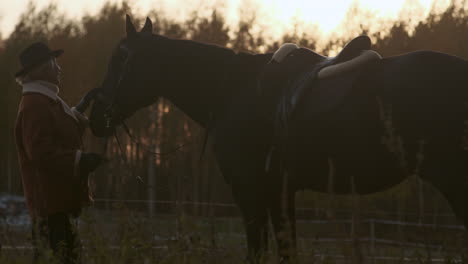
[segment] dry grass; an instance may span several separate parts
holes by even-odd
[[[77,225],[82,243],[82,263],[92,264],[117,263],[144,263],[182,264],[195,263],[224,263],[228,264],[243,263],[246,252],[246,243],[241,220],[237,218],[212,218],[187,216],[157,215],[152,221],[140,213],[119,207],[111,213],[90,209],[82,215]],[[407,242],[419,240],[420,244],[431,244],[435,241],[440,242],[441,248],[407,247],[377,244],[375,251],[371,250],[370,242],[362,238],[368,237],[367,226],[363,225],[358,231],[360,240],[350,240],[348,224],[334,223],[319,225],[298,221],[298,246],[300,263],[357,263],[352,256],[361,255],[363,263],[463,263],[457,260],[463,259],[464,232],[432,232],[419,228],[403,228],[403,239]],[[13,246],[0,252],[0,263],[17,264],[30,263],[32,250],[21,246],[29,246],[29,227],[14,227],[2,225],[1,229],[0,244]],[[271,238],[271,251],[262,258],[262,263],[277,263],[274,241]],[[393,236],[395,230],[381,227],[377,235],[382,236]],[[338,237],[336,241],[323,239],[327,237]],[[370,257],[373,253],[377,258],[373,261]],[[49,258],[43,263],[54,263]]]

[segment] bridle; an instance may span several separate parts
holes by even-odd
[[[121,67],[116,84],[115,85],[115,91],[110,99],[105,97],[104,98],[104,93],[100,93],[101,96],[97,98],[99,99],[105,103],[109,105],[107,107],[104,111],[104,116],[106,124],[106,128],[110,130],[110,125],[113,120],[114,116],[116,112],[114,106],[115,108],[116,102],[116,95],[119,93],[123,77],[128,71],[129,69],[129,62],[130,60],[133,56],[133,52],[131,52],[129,48],[124,45],[120,45],[118,49],[125,51],[126,56],[124,62]],[[123,119],[122,122],[123,124]]]
[[[106,129],[110,129],[113,121],[117,124],[116,120],[121,123],[125,131],[132,141],[140,148],[153,155],[165,156],[173,154],[177,152],[184,147],[194,143],[195,142],[187,142],[174,148],[173,150],[166,152],[155,152],[149,147],[142,144],[132,135],[122,116],[120,116],[118,120],[115,115],[117,112],[115,108],[116,104],[116,97],[121,89],[123,78],[130,68],[130,61],[134,54],[130,49],[124,45],[120,45],[118,48],[124,50],[126,55],[120,70],[120,73],[114,87],[115,88],[114,93],[106,93],[102,87],[95,88],[88,92],[81,100],[76,107],[77,110],[82,113],[87,109],[91,101],[100,102],[104,104],[105,109],[103,114],[105,119],[105,125]],[[200,163],[204,154],[205,150],[211,130],[214,126],[215,119],[210,111],[209,122],[205,136],[200,157]],[[120,156],[125,165],[127,164],[127,160],[115,128],[113,132],[119,148]],[[105,144],[105,148],[106,150],[108,141],[106,139]],[[141,178],[137,177],[140,181],[142,181]]]
[[[121,67],[115,87],[115,91],[111,98],[106,98],[103,93],[102,88],[96,88],[101,90],[97,94],[96,98],[108,105],[104,111],[104,116],[106,124],[106,129],[111,129],[111,123],[116,120],[114,115],[118,111],[115,111],[116,100],[116,96],[119,92],[121,88],[121,84],[124,76],[129,70],[129,62],[132,57],[133,59],[134,52],[129,49],[129,48],[122,44],[119,47],[119,49],[125,51],[126,56],[124,62]],[[139,147],[149,153],[153,155],[166,156],[175,153],[181,149],[193,143],[194,142],[187,142],[176,147],[172,150],[167,152],[157,152],[150,149],[151,148],[140,143],[133,135],[122,117],[119,121],[124,129],[124,130],[131,140],[133,142]],[[115,130],[113,134],[119,146],[121,155],[123,160],[123,150],[121,146],[120,141]],[[204,141],[203,149],[201,154],[203,155],[205,148],[207,136]]]

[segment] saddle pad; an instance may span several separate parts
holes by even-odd
[[[371,50],[365,50],[358,56],[348,61],[347,61],[329,66],[323,68],[318,72],[317,77],[319,79],[323,79],[336,76],[342,74],[343,74],[371,61],[382,59],[381,55],[375,51]]]

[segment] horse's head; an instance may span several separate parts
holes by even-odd
[[[153,103],[160,94],[158,89],[154,89],[149,85],[158,87],[157,80],[159,74],[155,74],[164,64],[164,55],[162,51],[158,51],[157,47],[150,48],[150,46],[155,43],[147,40],[158,36],[152,34],[152,22],[148,17],[144,26],[140,32],[137,32],[128,15],[126,21],[126,37],[120,41],[114,50],[109,62],[107,72],[101,87],[91,91],[84,97],[82,101],[85,105],[89,104],[89,101],[94,99],[90,117],[90,126],[94,135],[100,137],[107,137],[112,135],[116,126],[120,125],[124,120],[132,115],[137,110]],[[159,59],[158,63],[153,63],[154,59],[149,59],[156,57]]]

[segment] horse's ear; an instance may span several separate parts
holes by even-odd
[[[141,32],[146,33],[147,33],[151,34],[153,30],[153,27],[152,22],[148,16],[146,19],[146,20],[145,24],[141,31]]]
[[[137,32],[133,24],[129,15],[127,13],[126,18],[126,28],[127,38],[130,38],[135,36]]]

